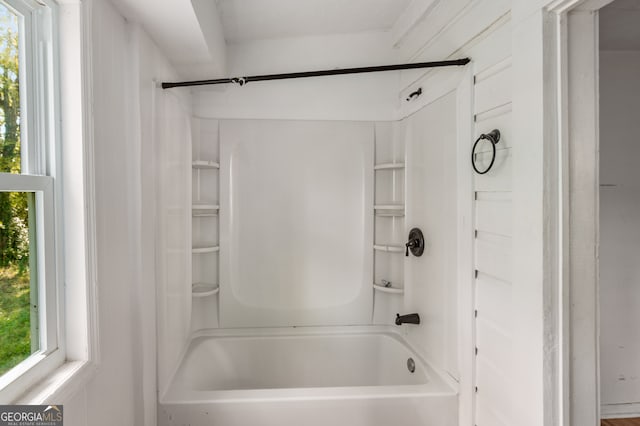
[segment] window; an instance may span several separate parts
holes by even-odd
[[[13,0],[0,0],[0,401],[10,401],[62,363],[65,358],[60,315],[62,311],[62,293],[56,260],[57,246],[56,206],[60,205],[56,198],[56,167],[55,86],[53,29],[55,6],[51,1]]]

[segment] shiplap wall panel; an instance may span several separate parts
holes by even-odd
[[[478,317],[489,321],[509,335],[510,334],[513,317],[511,302],[511,284],[480,273],[479,272],[476,282],[476,308],[478,312]]]
[[[477,369],[476,373],[478,392],[486,396],[488,401],[493,401],[493,412],[500,413],[500,417],[507,419],[511,418],[509,411],[511,406],[510,402],[511,398],[510,395],[513,391],[513,387],[503,367],[494,365],[480,353],[477,357]],[[516,425],[518,422],[509,422],[510,425]]]
[[[498,128],[501,133],[501,140],[496,146],[497,151],[494,165],[488,173],[482,175],[474,174],[475,243],[474,247],[476,275],[475,286],[475,300],[476,318],[474,330],[476,349],[474,414],[476,426],[499,426],[516,424],[510,411],[512,394],[517,391],[510,378],[513,371],[512,336],[511,325],[515,319],[512,304],[512,283],[514,278],[512,255],[513,212],[512,203],[513,151],[518,145],[512,137],[512,105],[511,22],[507,15],[502,25],[497,28],[480,43],[472,56],[477,58],[474,79],[474,134],[476,138],[481,134]],[[491,144],[482,143],[475,158],[480,168],[490,163],[492,153]]]
[[[496,368],[500,370],[503,374],[510,369],[512,362],[508,349],[511,345],[511,336],[504,329],[505,325],[499,326],[492,321],[483,317],[482,313],[479,312],[477,322],[477,336],[476,334],[478,353],[478,357],[482,357],[486,361]]]
[[[512,191],[512,149],[497,149],[496,158],[493,166],[490,172],[482,175],[475,175],[475,191]],[[482,156],[477,163],[478,168],[484,167],[486,159]]]
[[[500,129],[501,137],[496,147],[500,149],[512,148],[515,145],[511,135],[511,125],[510,125],[512,118],[511,108],[506,108],[501,114],[490,116],[486,119],[479,121],[476,118],[476,129],[477,135],[484,133],[488,133],[494,129]],[[490,145],[484,144],[480,144],[475,152],[483,152],[490,151],[491,149]]]
[[[510,12],[506,12],[502,17],[494,22],[494,27],[493,31],[488,31],[482,38],[477,41],[479,42],[468,50],[468,56],[472,58],[474,65],[475,74],[478,75],[493,66],[510,57],[511,45],[511,27]]]
[[[476,229],[481,232],[487,232],[503,236],[511,236],[512,232],[512,216],[511,200],[476,200]]]
[[[483,273],[504,281],[511,282],[512,276],[511,249],[511,238],[478,233],[478,237],[476,240],[476,269],[479,273]]]
[[[501,105],[508,104],[511,100],[511,93],[512,69],[509,60],[504,60],[504,68],[492,69],[487,71],[496,72],[481,79],[477,77],[475,86],[474,111],[477,115]]]
[[[476,396],[476,416],[475,424],[478,426],[482,425],[489,426],[511,426],[504,418],[500,417],[499,413],[494,412],[491,401],[483,394]]]

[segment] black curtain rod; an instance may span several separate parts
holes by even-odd
[[[388,71],[411,69],[430,68],[453,66],[464,66],[470,62],[470,58],[463,58],[461,59],[430,62],[412,63],[392,65],[364,67],[301,72],[264,75],[241,77],[178,82],[163,82],[161,85],[163,89],[178,87],[182,87],[208,85],[235,83],[241,86],[249,82],[290,79],[338,75]]]

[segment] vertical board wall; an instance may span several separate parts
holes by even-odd
[[[502,137],[497,147],[495,163],[487,174],[474,176],[475,220],[474,224],[475,278],[474,284],[476,353],[475,370],[475,424],[505,426],[515,423],[512,398],[515,388],[511,374],[515,361],[511,352],[513,311],[512,288],[514,280],[512,266],[512,160],[513,142],[511,136],[512,121],[511,116],[511,60],[509,46],[500,46],[500,38],[510,39],[510,23],[506,22],[475,49],[491,46],[494,50],[500,48],[501,56],[476,68],[474,79],[475,90],[474,107],[475,137],[499,128]],[[476,156],[476,161],[481,169],[487,166],[491,155],[490,148],[486,143]]]

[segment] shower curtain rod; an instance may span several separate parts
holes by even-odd
[[[204,80],[176,82],[164,82],[160,85],[163,89],[167,89],[177,87],[182,87],[233,83],[241,85],[251,82],[303,78],[364,73],[388,71],[411,69],[430,68],[453,66],[464,66],[470,62],[470,58],[461,58],[463,59],[429,62],[411,63],[391,65],[363,67],[338,69],[276,74],[240,77]]]

